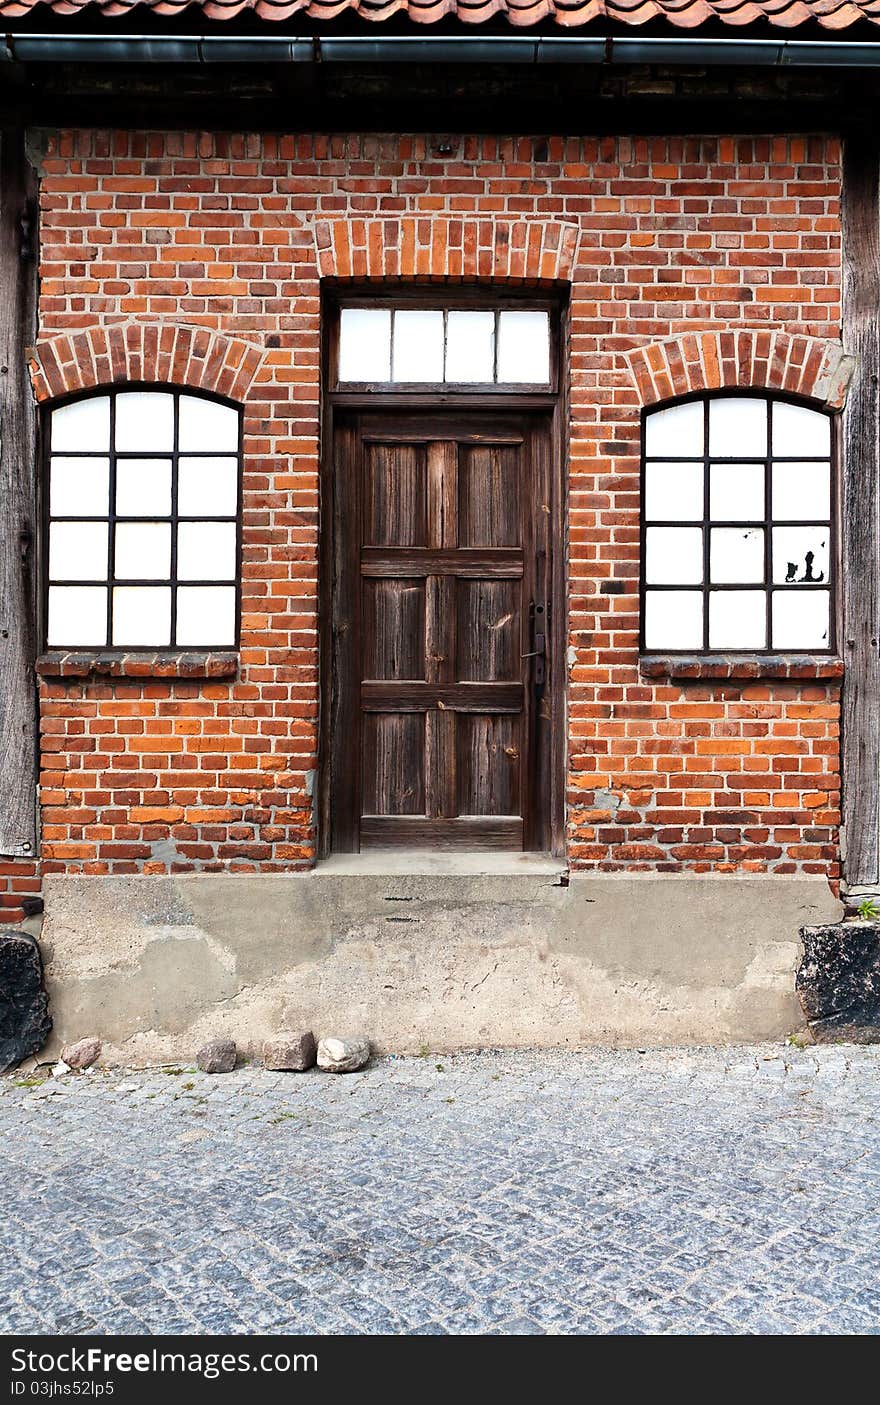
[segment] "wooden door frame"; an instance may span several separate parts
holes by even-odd
[[[540,290],[499,288],[491,286],[409,285],[361,285],[326,281],[321,288],[321,374],[318,607],[319,681],[319,725],[318,768],[315,790],[316,855],[319,860],[330,856],[332,827],[331,805],[333,750],[331,743],[334,655],[332,629],[332,606],[334,585],[336,477],[334,463],[337,410],[381,411],[431,409],[545,411],[549,424],[550,466],[550,577],[553,608],[549,625],[550,775],[550,852],[557,857],[565,857],[567,746],[568,536],[568,323],[568,288],[548,294]],[[420,388],[405,390],[337,390],[335,384],[340,306],[354,302],[375,306],[406,302],[416,306],[461,306],[545,308],[551,312],[551,345],[553,389],[516,388],[466,391]]]

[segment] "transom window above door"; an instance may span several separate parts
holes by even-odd
[[[238,629],[240,418],[237,408],[201,395],[153,389],[130,389],[92,394],[50,411],[48,418],[47,516],[45,561],[46,646],[120,649],[209,648],[235,645]]]
[[[707,396],[649,412],[644,425],[642,516],[642,648],[649,652],[830,652],[834,646],[834,485],[831,418],[822,412],[768,395]]]
[[[337,384],[434,385],[550,388],[551,380],[551,344],[549,311],[538,308],[343,305],[340,309]]]

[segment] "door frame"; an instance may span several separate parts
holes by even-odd
[[[332,606],[334,585],[336,473],[333,465],[337,410],[377,411],[463,409],[545,411],[549,421],[550,461],[550,576],[552,607],[548,641],[550,724],[550,853],[555,857],[565,857],[568,669],[568,435],[568,289],[550,292],[485,285],[344,283],[327,281],[321,284],[321,375],[318,575],[319,719],[318,764],[314,802],[317,859],[331,856],[331,805],[333,750],[331,742],[334,655],[332,631]],[[340,306],[358,304],[373,307],[402,303],[423,306],[546,309],[551,317],[551,389],[518,387],[447,391],[440,387],[408,387],[405,391],[365,388],[336,389]]]

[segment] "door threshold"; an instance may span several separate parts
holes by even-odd
[[[314,871],[320,875],[370,875],[393,876],[419,875],[474,876],[505,876],[518,875],[557,878],[567,873],[567,860],[536,852],[459,850],[438,851],[414,849],[369,849],[356,853],[339,853],[319,861]]]

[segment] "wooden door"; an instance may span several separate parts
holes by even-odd
[[[548,745],[549,629],[549,425],[546,416],[494,411],[340,413],[335,432],[333,667],[330,737],[332,849],[346,852],[369,846],[549,849]]]

